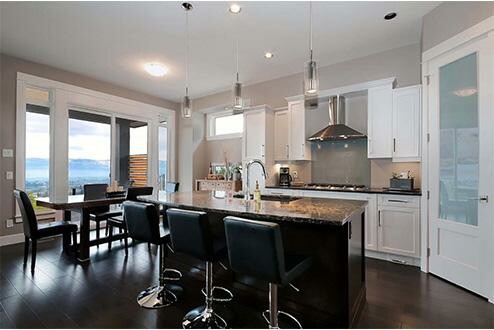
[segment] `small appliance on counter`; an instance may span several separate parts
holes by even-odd
[[[390,183],[389,190],[406,191],[410,191],[414,190],[414,181],[413,177],[410,176],[410,171],[407,172],[395,173],[393,173],[393,178],[390,178]]]
[[[279,186],[290,186],[292,181],[292,178],[290,174],[289,173],[289,167],[280,167],[279,174]]]

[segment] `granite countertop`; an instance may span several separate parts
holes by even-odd
[[[266,186],[266,188],[271,189],[279,189],[302,190],[324,191],[333,192],[358,193],[369,193],[382,194],[405,195],[410,195],[421,196],[422,194],[420,189],[408,190],[389,190],[389,188],[366,188],[359,190],[330,189],[326,188],[319,188],[303,186]]]
[[[148,196],[142,196],[138,198],[142,201],[161,204],[171,207],[217,213],[242,217],[259,220],[268,220],[282,222],[294,222],[298,223],[341,226],[347,223],[350,218],[357,212],[361,212],[368,202],[364,201],[318,198],[305,197],[283,201],[263,200],[256,203],[254,200],[248,201],[238,198],[224,198],[225,193],[217,191],[196,191],[194,192],[161,193]]]

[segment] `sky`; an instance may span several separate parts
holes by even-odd
[[[69,121],[69,159],[110,160],[111,126],[107,124],[71,119]],[[26,114],[26,158],[49,158],[49,116],[45,115],[28,112]],[[130,154],[140,154],[147,153],[147,126],[131,129],[130,136]],[[159,138],[160,146],[160,160],[166,160],[166,143],[161,143],[167,140],[165,135],[161,133]]]

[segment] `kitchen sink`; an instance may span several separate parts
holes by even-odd
[[[283,195],[261,195],[261,200],[268,201],[272,201],[289,202],[294,201],[300,199],[300,197],[289,196]],[[244,194],[236,194],[232,197],[242,199],[244,198]],[[253,199],[253,195],[251,193],[251,199]]]

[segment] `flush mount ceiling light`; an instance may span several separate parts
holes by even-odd
[[[384,17],[385,20],[390,20],[394,19],[397,15],[397,13],[395,12],[391,12],[387,14]]]
[[[186,55],[185,78],[185,96],[183,97],[182,108],[182,118],[191,118],[192,114],[192,106],[191,101],[189,95],[189,38],[189,29],[188,14],[193,8],[192,4],[185,2],[181,4],[185,11],[186,19]]]
[[[233,14],[237,14],[241,12],[241,8],[239,4],[231,4],[229,8],[229,12]]]
[[[161,64],[156,62],[151,62],[153,63],[146,63],[144,66],[145,71],[149,74],[156,77],[161,77],[167,74],[168,70],[165,66]]]
[[[317,97],[318,89],[318,82],[319,84],[318,78],[317,67],[316,63],[313,59],[313,39],[312,16],[312,2],[309,2],[309,61],[305,63],[304,74],[304,82],[303,84],[305,97],[313,99],[313,98]]]
[[[274,57],[274,54],[270,52],[266,52],[264,55],[264,56],[266,59],[270,59]]]

